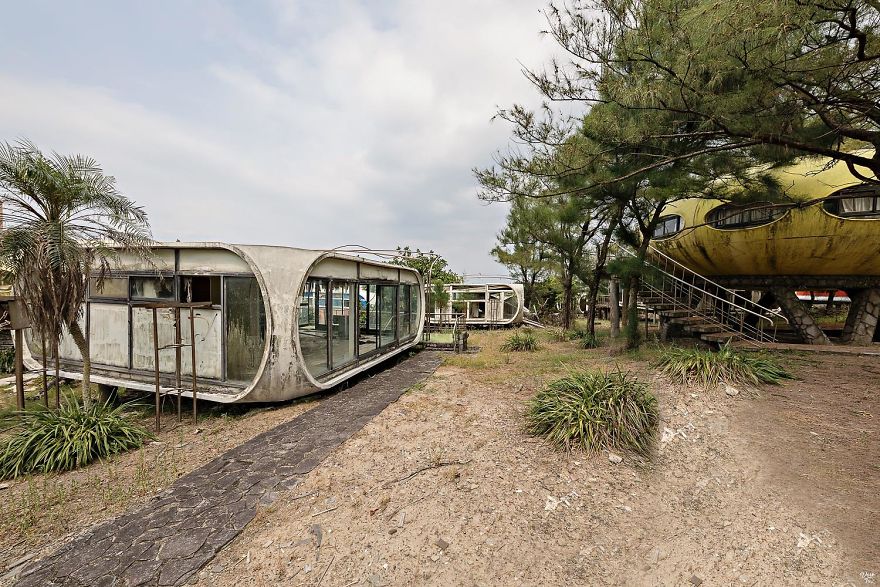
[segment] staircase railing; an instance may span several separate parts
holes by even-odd
[[[650,268],[642,276],[642,286],[651,296],[659,299],[666,305],[671,305],[673,310],[687,310],[689,314],[726,331],[739,333],[743,339],[756,343],[775,342],[777,319],[787,323],[787,319],[778,312],[762,308],[751,300],[697,273],[652,246],[644,263]],[[631,251],[622,247],[628,256],[636,257]]]

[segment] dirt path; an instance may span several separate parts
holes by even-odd
[[[852,528],[850,536],[835,511],[812,507],[808,491],[793,499],[799,487],[821,485],[840,472],[813,467],[807,484],[801,476],[786,478],[771,471],[796,445],[779,444],[776,454],[755,439],[774,438],[767,430],[797,430],[799,426],[784,405],[766,391],[759,400],[673,386],[653,377],[643,357],[609,358],[606,351],[579,351],[570,343],[552,343],[533,355],[506,356],[496,351],[504,334],[490,333],[475,337],[485,350],[478,356],[452,359],[419,389],[409,392],[338,449],[296,488],[296,494],[317,493],[294,501],[290,493],[259,513],[253,523],[199,575],[201,585],[576,585],[599,584],[624,585],[863,585],[880,571],[868,528]],[[649,466],[627,459],[615,466],[605,456],[564,455],[523,434],[520,406],[542,383],[574,366],[617,366],[641,373],[661,400],[664,435],[656,461]],[[867,452],[847,469],[853,487],[877,482],[876,453]],[[848,493],[851,512],[877,510],[877,494],[859,490]],[[793,364],[795,370],[827,382],[835,377],[821,358],[818,367]],[[842,451],[857,452],[865,437],[843,434],[834,439]],[[789,397],[803,382],[793,382],[777,392]],[[878,416],[876,403],[864,407],[869,421]]]
[[[21,586],[144,585],[170,586],[183,584],[253,519],[257,504],[271,504],[281,491],[295,487],[300,478],[320,463],[327,454],[364,425],[411,386],[424,380],[439,364],[437,353],[423,352],[360,381],[349,389],[322,400],[315,408],[244,443],[173,483],[171,487],[144,506],[91,528],[50,555],[23,569],[17,584]]]

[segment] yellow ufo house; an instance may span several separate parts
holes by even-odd
[[[741,204],[725,199],[685,198],[666,207],[654,234],[654,247],[696,273],[731,288],[775,293],[775,302],[789,315],[806,313],[804,309],[791,307],[794,290],[845,290],[853,300],[842,338],[844,342],[864,344],[873,340],[880,308],[880,185],[861,181],[851,174],[843,163],[830,164],[828,159],[811,158],[772,172],[786,194],[785,202],[752,202]],[[868,170],[860,170],[866,177],[874,178]]]

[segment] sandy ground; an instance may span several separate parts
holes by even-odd
[[[113,517],[146,501],[181,476],[208,462],[220,454],[281,423],[292,419],[317,404],[313,398],[271,408],[251,408],[210,409],[206,403],[200,404],[200,420],[196,426],[184,409],[184,421],[178,424],[171,404],[163,419],[163,430],[155,439],[139,450],[116,456],[104,462],[95,463],[83,469],[58,475],[36,475],[26,479],[0,483],[0,585],[6,568],[24,558],[31,558],[90,525]],[[153,417],[145,417],[140,423],[152,431]]]
[[[803,379],[761,390],[758,397],[675,386],[653,375],[648,354],[609,357],[607,350],[580,351],[571,343],[547,343],[539,353],[505,355],[497,351],[505,333],[485,333],[472,338],[485,349],[478,355],[452,358],[424,385],[410,391],[342,446],[299,485],[266,510],[200,574],[199,585],[317,585],[332,586],[373,585],[862,585],[880,582],[880,548],[875,527],[880,516],[878,438],[880,363],[876,358],[786,357],[790,368]],[[523,433],[522,403],[546,381],[578,366],[631,368],[649,383],[661,402],[663,436],[653,463],[641,463],[626,454],[621,464],[609,463],[608,455],[564,454]]]

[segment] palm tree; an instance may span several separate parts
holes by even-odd
[[[83,362],[82,396],[86,408],[91,404],[89,344],[78,321],[84,303],[90,278],[94,277],[100,285],[121,250],[132,250],[146,257],[151,238],[146,212],[116,190],[114,177],[105,174],[94,159],[80,155],[43,154],[33,143],[23,140],[13,144],[0,142],[0,199],[4,228],[0,233],[0,261],[13,280],[16,295],[23,299],[33,326],[46,339],[56,346],[66,328],[81,353]]]

